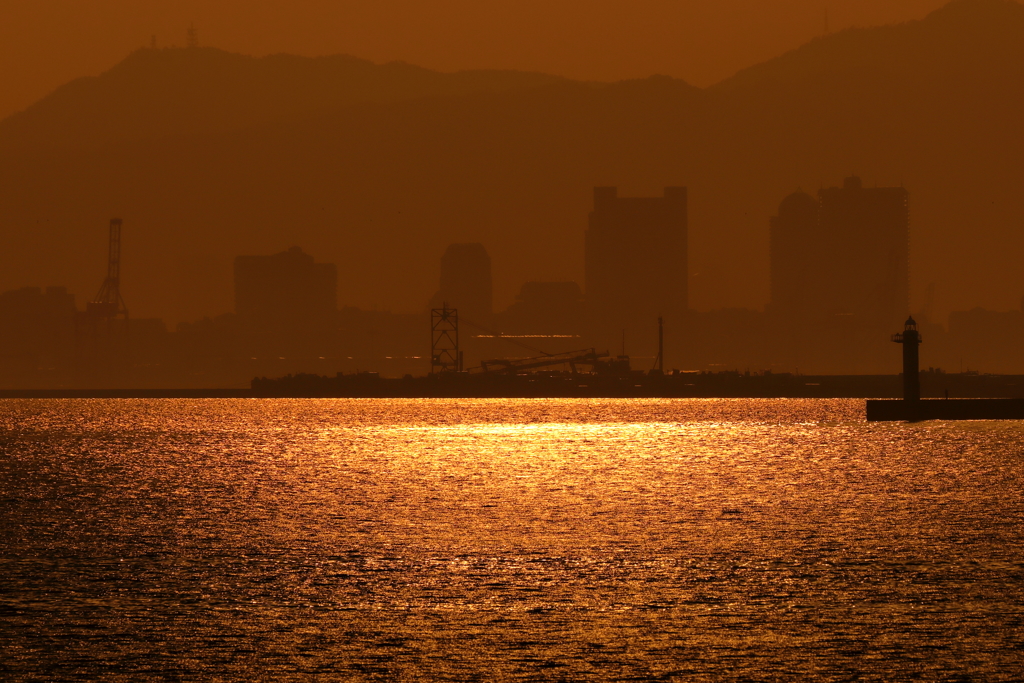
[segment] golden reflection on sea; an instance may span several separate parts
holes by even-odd
[[[567,400],[0,401],[0,430],[5,589],[2,598],[6,674],[19,678],[236,678],[382,680],[851,680],[1014,680],[1021,670],[1024,426],[1014,422],[866,424],[862,402],[797,400]]]

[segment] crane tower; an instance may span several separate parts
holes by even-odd
[[[107,275],[99,291],[92,301],[88,302],[86,310],[90,317],[105,319],[111,321],[116,318],[128,319],[128,312],[120,292],[120,264],[122,219],[115,218],[110,220],[108,252],[108,268]]]

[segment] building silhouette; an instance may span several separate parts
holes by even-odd
[[[817,199],[802,191],[797,191],[785,198],[779,206],[778,215],[770,219],[770,307],[772,311],[796,320],[804,318],[812,312],[822,310],[827,302],[816,284],[826,277],[828,270],[821,258],[820,232],[818,223],[819,207]]]
[[[337,309],[337,270],[334,264],[314,262],[314,258],[294,245],[286,251],[271,255],[237,256],[234,264],[235,310],[239,317],[277,322],[291,322],[311,319],[333,314]]]
[[[431,301],[431,308],[437,308],[446,303],[450,307],[458,309],[460,320],[470,323],[487,325],[492,318],[493,308],[492,277],[490,256],[484,246],[478,243],[457,243],[449,245],[441,258],[439,289]]]
[[[305,354],[323,353],[336,322],[337,308],[337,270],[334,264],[317,262],[299,247],[294,246],[286,251],[271,255],[249,255],[236,257],[234,264],[235,309],[244,335],[251,340],[253,353]]]
[[[780,205],[778,215],[771,219],[770,243],[771,257],[771,305],[773,310],[802,318],[823,313],[857,316],[875,323],[905,319],[909,305],[909,219],[907,190],[894,187],[864,188],[859,178],[849,177],[842,188],[821,189],[816,200],[801,190],[786,197]]]
[[[74,298],[64,287],[23,287],[0,294],[0,325],[4,331],[0,338],[0,386],[11,387],[12,383],[29,386],[36,382],[41,371],[67,371],[73,356],[76,308]]]
[[[594,203],[585,237],[585,280],[587,306],[599,338],[616,338],[620,330],[643,331],[643,338],[654,338],[658,316],[678,317],[688,308],[688,234],[687,189],[683,187],[665,187],[662,197],[619,197],[615,187],[594,187]]]
[[[858,316],[870,324],[883,324],[891,327],[905,318],[909,309],[909,226],[908,193],[901,187],[864,188],[859,177],[846,178],[843,188],[828,188],[819,191],[819,219],[823,241],[823,257],[832,259],[832,273],[825,282],[834,313]]]
[[[499,315],[501,331],[542,335],[549,334],[563,334],[579,335],[583,330],[584,299],[582,290],[575,281],[531,281],[523,284],[513,304]]]
[[[789,361],[808,370],[843,372],[876,371],[891,364],[881,340],[909,314],[909,229],[908,192],[902,187],[864,188],[859,177],[847,177],[842,187],[820,189],[816,198],[798,190],[784,199],[770,225],[771,313],[778,329],[780,348]]]

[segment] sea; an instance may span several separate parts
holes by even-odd
[[[553,681],[1024,681],[1024,423],[1013,421],[866,423],[863,400],[576,399],[400,400],[371,399],[105,400],[0,400],[0,679],[16,681],[108,680]]]

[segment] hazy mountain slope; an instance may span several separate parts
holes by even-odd
[[[1019,5],[993,1],[958,2],[918,23],[830,35],[705,92],[664,77],[598,87],[558,80],[531,88],[378,101],[284,114],[270,122],[110,144],[101,149],[9,148],[0,158],[0,289],[27,284],[67,284],[80,294],[91,294],[102,278],[106,219],[117,213],[125,219],[125,294],[135,312],[182,319],[231,309],[231,259],[237,253],[266,253],[295,244],[340,266],[340,302],[408,309],[421,307],[436,287],[438,258],[449,241],[483,240],[493,256],[498,303],[506,304],[524,279],[582,278],[582,237],[594,184],[619,184],[624,194],[656,194],[664,184],[690,186],[692,304],[701,308],[734,305],[761,306],[767,299],[767,225],[781,198],[799,186],[812,191],[858,172],[868,184],[905,184],[911,191],[913,287],[937,282],[938,307],[1016,306],[1024,287],[1019,258],[1024,251],[1024,137],[1019,133],[1024,114],[1024,26]]]
[[[755,91],[812,84],[845,74],[872,74],[883,73],[915,79],[945,78],[960,75],[985,78],[969,68],[989,60],[1000,64],[1000,73],[1016,66],[1024,71],[1024,64],[1016,60],[1024,50],[1020,38],[1024,30],[1024,7],[1014,0],[954,0],[922,20],[889,26],[851,29],[816,39],[775,59],[747,68],[713,87],[717,91]]]
[[[256,126],[284,117],[334,110],[361,102],[392,102],[431,96],[446,96],[534,87],[563,80],[542,74],[507,71],[473,71],[441,73],[401,63],[379,65],[349,56],[308,58],[280,54],[256,59],[211,48],[180,49],[140,49],[99,77],[78,79],[64,86],[31,107],[0,122],[0,147],[53,145],[85,146],[171,135],[184,135]]]

